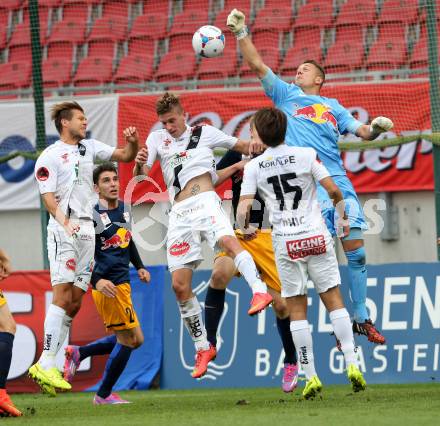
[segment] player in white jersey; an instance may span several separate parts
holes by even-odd
[[[273,227],[272,234],[276,263],[281,283],[281,295],[286,298],[291,321],[290,327],[294,343],[299,353],[300,362],[306,376],[307,382],[302,395],[309,400],[322,390],[322,385],[315,371],[311,332],[307,319],[307,282],[309,278],[313,281],[315,288],[328,311],[335,334],[340,341],[346,364],[348,377],[355,392],[365,389],[366,383],[358,367],[358,362],[355,352],[353,333],[349,315],[345,308],[339,288],[341,281],[332,238],[323,220],[317,198],[317,181],[323,186],[338,211],[340,219],[339,230],[341,235],[348,234],[349,228],[342,194],[330,176],[326,168],[317,161],[316,152],[313,148],[293,147],[284,144],[287,124],[287,118],[283,112],[275,108],[263,108],[254,115],[251,122],[251,132],[253,139],[260,140],[268,147],[264,154],[250,161],[245,167],[237,216],[244,231],[252,231],[245,223],[257,190],[264,200]]]
[[[169,217],[169,226],[167,236],[167,255],[168,265],[172,275],[172,284],[178,303],[181,316],[194,342],[197,353],[195,367],[191,375],[196,379],[206,374],[208,363],[217,356],[215,347],[209,344],[201,314],[201,307],[191,288],[192,272],[203,261],[201,243],[205,239],[212,248],[218,247],[234,259],[236,267],[249,284],[253,292],[253,296],[248,314],[253,315],[261,311],[271,303],[272,298],[267,292],[267,287],[260,279],[254,262],[250,254],[242,248],[236,238],[230,222],[222,208],[221,201],[215,192],[213,183],[217,178],[213,149],[217,147],[224,147],[248,154],[250,143],[228,135],[209,125],[190,127],[185,123],[185,114],[178,98],[171,94],[165,93],[156,103],[156,112],[165,129],[154,131],[148,136],[145,147],[140,150],[136,158],[135,175],[148,174],[156,159],[159,158],[164,178],[173,204]]]
[[[138,148],[138,136],[136,128],[130,127],[124,130],[124,135],[128,143],[125,147],[116,149],[94,139],[86,139],[87,119],[81,106],[75,102],[63,102],[52,107],[52,118],[61,138],[41,153],[35,165],[35,177],[38,183],[43,202],[50,215],[47,240],[48,252],[53,293],[53,299],[45,317],[43,350],[39,361],[29,369],[29,374],[41,387],[43,391],[56,395],[56,389],[69,390],[72,386],[63,379],[55,364],[55,357],[66,337],[73,318],[81,307],[81,301],[89,283],[93,266],[95,235],[93,223],[93,209],[95,198],[92,179],[94,160],[107,160],[129,162],[135,158]]]

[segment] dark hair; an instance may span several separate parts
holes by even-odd
[[[324,84],[325,80],[325,71],[323,67],[316,61],[312,59],[308,59],[302,62],[304,63],[301,64],[311,64],[315,66],[318,70],[318,74],[322,79],[321,87]]]
[[[98,184],[99,180],[101,174],[108,171],[116,173],[116,175],[118,175],[118,171],[115,165],[111,162],[106,162],[99,165],[94,169],[93,174],[93,180],[94,184]]]
[[[251,126],[254,127],[263,143],[268,146],[275,147],[283,143],[285,138],[287,126],[287,119],[285,114],[279,109],[271,107],[267,107],[258,110],[253,116],[251,120]]]
[[[181,111],[182,113],[183,109],[179,99],[176,95],[166,92],[162,97],[157,100],[156,105],[156,111],[158,115],[161,115],[169,112],[174,108],[178,108],[180,113]]]
[[[84,113],[83,109],[77,102],[73,101],[68,101],[53,105],[51,109],[51,119],[55,122],[55,126],[60,135],[62,131],[61,119],[71,120],[73,115],[73,110],[78,110]]]

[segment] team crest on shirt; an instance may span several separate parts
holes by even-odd
[[[46,181],[49,177],[49,170],[45,167],[41,167],[37,170],[36,175],[37,179],[40,181]]]
[[[61,157],[63,160],[63,164],[65,164],[69,162],[68,155],[68,153],[66,153],[61,156]]]
[[[163,148],[165,149],[169,149],[169,145],[170,145],[172,141],[168,138],[166,138],[163,142]]]

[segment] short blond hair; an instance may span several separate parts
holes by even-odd
[[[178,108],[181,113],[183,110],[182,106],[178,97],[172,93],[166,92],[162,97],[157,100],[156,105],[156,111],[158,115],[161,115],[171,111],[174,108]]]
[[[77,102],[73,101],[68,101],[56,104],[51,108],[51,118],[54,122],[57,130],[61,135],[62,129],[61,120],[64,119],[71,120],[73,115],[73,110],[78,110],[84,113],[83,109]]]

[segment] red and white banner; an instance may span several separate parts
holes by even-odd
[[[344,165],[358,193],[364,193],[388,191],[406,191],[433,190],[433,177],[432,146],[426,140],[389,148],[347,153],[343,155]],[[376,84],[328,87],[322,92],[324,96],[336,98],[361,121],[366,123],[375,117],[381,115],[391,118],[395,125],[392,132],[388,132],[385,137],[403,136],[429,132],[430,122],[429,87],[424,83],[402,83],[398,84]],[[252,92],[198,92],[182,94],[181,100],[187,114],[189,123],[206,122],[228,133],[245,139],[249,138],[249,119],[255,110],[264,106],[271,105],[271,100],[265,96],[262,90]],[[122,129],[129,125],[135,125],[139,130],[143,144],[150,131],[160,127],[155,110],[155,103],[159,95],[121,96],[119,100],[118,119],[119,144],[123,144]],[[133,202],[141,198],[145,201],[159,199],[151,194],[161,192],[165,189],[159,165],[156,164],[150,175],[157,184],[146,182],[129,185],[132,175],[133,164],[120,164],[121,193]],[[221,187],[218,192],[222,195],[228,184]],[[356,140],[351,134],[346,140]]]
[[[10,309],[17,324],[17,329],[14,341],[12,363],[7,383],[8,391],[13,392],[36,392],[40,389],[27,376],[27,370],[33,363],[37,361],[42,351],[43,333],[45,314],[52,300],[52,290],[48,271],[27,271],[25,272],[16,272],[0,283]],[[80,345],[88,343],[105,335],[105,328],[97,312],[90,291],[84,296],[81,309],[73,322],[70,334],[67,338],[70,344]],[[73,383],[74,390],[84,390],[96,384],[101,378],[107,357],[93,357],[83,361]],[[64,354],[62,350],[57,355],[57,366],[62,369]]]

